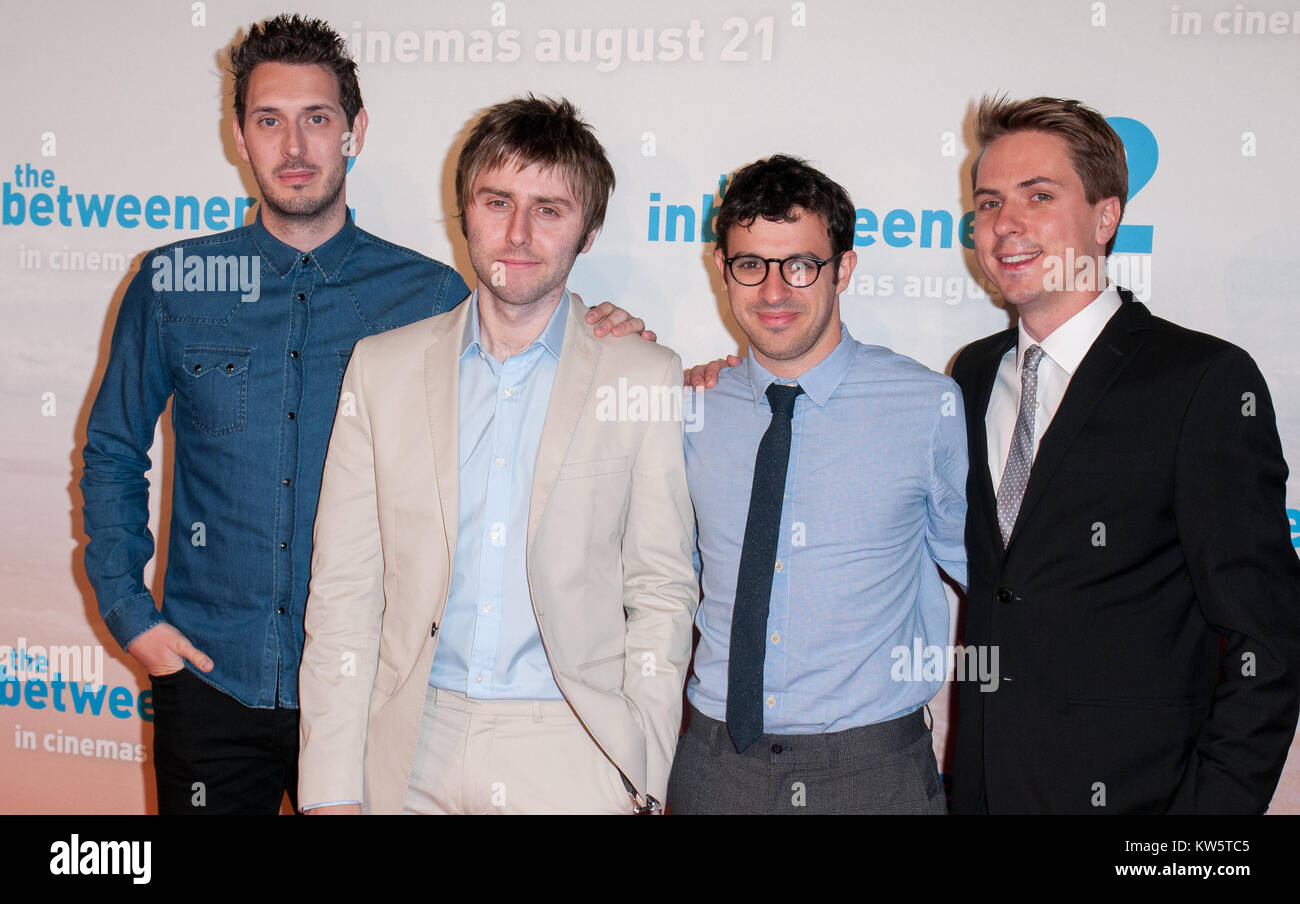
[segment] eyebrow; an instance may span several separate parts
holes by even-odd
[[[302,112],[310,114],[321,112],[338,112],[340,108],[332,104],[326,103],[316,103],[303,108]],[[248,112],[253,113],[273,113],[279,115],[283,113],[282,109],[276,106],[263,104],[253,108]]]
[[[1017,189],[1026,189],[1041,184],[1045,184],[1059,187],[1063,184],[1049,177],[1043,176],[1036,176],[1018,183],[1015,187]],[[983,195],[992,195],[996,196],[1002,193],[995,189],[987,187],[977,187],[972,194],[976,196]]]
[[[570,208],[575,206],[575,202],[561,197],[537,196],[530,199],[530,203]],[[516,196],[513,192],[503,189],[495,188],[488,186],[483,186],[478,189],[476,194],[480,195],[484,194],[514,200]]]

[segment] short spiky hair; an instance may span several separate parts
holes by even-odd
[[[1007,134],[1025,131],[1039,131],[1060,137],[1068,147],[1073,167],[1083,186],[1087,202],[1091,205],[1111,196],[1119,199],[1121,221],[1128,196],[1128,174],[1125,149],[1121,139],[1101,114],[1078,101],[1043,96],[1021,101],[1013,101],[1006,97],[985,95],[981,100],[976,115],[976,139],[979,150],[971,169],[972,189],[976,188],[979,164],[989,145]],[[1112,252],[1119,227],[1105,248],[1107,256]]]
[[[734,175],[728,185],[716,221],[716,242],[725,257],[727,253],[727,234],[732,225],[747,228],[759,217],[775,222],[787,222],[792,211],[797,208],[825,217],[833,257],[852,248],[856,211],[846,189],[800,158],[779,154],[745,166]]]
[[[300,65],[319,65],[331,71],[337,78],[341,103],[350,129],[363,104],[358,82],[356,65],[348,53],[345,40],[322,19],[306,19],[299,15],[282,14],[251,26],[243,41],[230,49],[231,71],[234,77],[234,111],[239,127],[243,127],[248,83],[254,69],[259,63],[272,62]]]
[[[583,239],[602,225],[609,197],[615,185],[615,175],[604,149],[572,103],[565,99],[537,98],[531,94],[525,98],[516,98],[489,108],[477,122],[459,155],[456,173],[456,196],[462,231],[466,232],[465,213],[474,181],[479,173],[512,163],[520,168],[536,164],[544,171],[557,168],[584,206]]]

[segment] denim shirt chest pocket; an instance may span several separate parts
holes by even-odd
[[[182,365],[182,380],[177,387],[178,393],[184,396],[189,415],[194,426],[212,435],[223,435],[243,430],[247,422],[248,375],[252,348],[246,346],[188,344],[183,348]]]

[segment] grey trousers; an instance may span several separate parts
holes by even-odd
[[[690,726],[679,742],[669,781],[667,807],[671,813],[682,815],[721,814],[947,814],[947,805],[932,748],[932,735],[921,710],[894,720],[833,733],[804,735],[764,735],[741,755],[737,753],[724,724],[690,708]]]

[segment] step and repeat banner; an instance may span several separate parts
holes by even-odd
[[[985,92],[1079,98],[1110,117],[1128,147],[1131,192],[1113,274],[1159,315],[1239,344],[1252,354],[1270,383],[1285,451],[1300,455],[1300,326],[1293,280],[1300,269],[1300,116],[1300,6],[1286,0],[1096,0],[852,0],[631,0],[324,2],[289,8],[249,0],[7,3],[0,41],[6,88],[0,150],[0,408],[6,428],[0,473],[0,772],[0,812],[148,812],[154,808],[150,682],[105,630],[82,568],[80,448],[121,298],[145,251],[177,239],[232,228],[255,216],[257,190],[234,148],[227,52],[251,22],[288,10],[325,18],[347,38],[357,62],[371,127],[346,183],[360,227],[449,263],[474,279],[454,211],[454,158],[478,110],[520,93],[565,96],[580,107],[608,150],[619,180],[602,232],[569,281],[589,304],[610,299],[641,317],[690,364],[746,351],[712,264],[712,218],[731,171],[777,151],[803,156],[847,188],[858,207],[856,272],[842,300],[842,317],[859,341],[886,345],[942,372],[966,343],[1008,326],[1010,317],[986,289],[971,250],[972,109]],[[146,578],[161,598],[172,451],[168,412],[159,427],[151,474],[154,535],[165,540]],[[950,686],[931,703],[941,768],[951,769]],[[1300,813],[1300,756],[1294,748],[1271,810]],[[1300,545],[1300,484],[1293,477],[1287,498],[1294,542]]]

